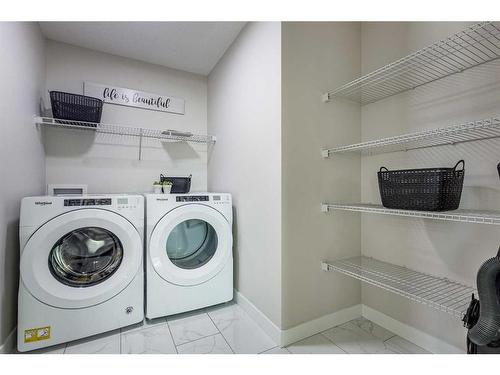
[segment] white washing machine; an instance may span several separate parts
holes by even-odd
[[[195,194],[146,194],[146,317],[150,319],[184,312],[229,301],[233,299],[232,210],[231,194],[203,193]]]
[[[21,248],[18,311],[18,350],[22,352],[71,341],[143,321],[144,281],[143,256],[144,198],[140,195],[89,195],[85,196],[45,196],[24,198],[21,205],[20,228],[20,242]]]

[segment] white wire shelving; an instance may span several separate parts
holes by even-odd
[[[122,136],[135,137],[139,138],[139,160],[141,159],[142,145],[142,138],[156,139],[162,141],[171,141],[188,142],[203,143],[209,145],[216,143],[216,137],[209,135],[198,135],[169,129],[165,130],[127,126],[115,124],[97,123],[57,119],[49,117],[35,117],[35,124],[38,126],[44,126],[54,128],[90,131],[98,133],[108,134]]]
[[[500,137],[500,117],[474,121],[447,127],[417,132],[369,141],[322,150],[322,157],[327,158],[335,154],[350,152],[359,152],[363,154],[373,154],[412,150],[445,145],[454,145],[467,142],[496,138]]]
[[[500,22],[482,22],[472,26],[447,38],[382,67],[323,95],[323,101],[327,102],[337,98],[344,98],[355,101],[363,105],[375,102],[396,94],[419,87],[451,75],[491,61],[500,57]]]
[[[425,273],[419,272],[400,266],[381,261],[369,257],[361,256],[329,262],[322,262],[322,270],[327,271],[336,271],[371,285],[378,287],[414,301],[448,313],[460,319],[462,318],[469,304],[473,292],[477,295],[477,291],[473,288],[445,278],[433,276]]]
[[[431,219],[449,221],[471,223],[496,225],[500,225],[500,211],[493,211],[473,210],[459,209],[452,211],[437,212],[427,211],[420,211],[396,209],[392,209],[386,208],[380,205],[370,204],[345,204],[323,203],[321,207],[323,212],[328,212],[332,210],[339,210],[388,215]]]

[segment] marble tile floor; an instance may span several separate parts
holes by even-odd
[[[169,317],[146,321],[140,324],[62,345],[30,352],[44,354],[205,354],[352,354],[368,353],[385,354],[394,354],[398,353],[413,354],[427,353],[425,350],[364,318],[359,318],[307,338],[283,348],[278,347],[236,303],[230,303]]]

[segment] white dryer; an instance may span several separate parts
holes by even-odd
[[[197,309],[229,301],[233,299],[232,212],[231,194],[198,193],[196,194],[146,194],[146,318],[151,319]]]
[[[144,284],[143,257],[144,199],[141,195],[45,196],[24,198],[21,205],[20,228],[20,243],[21,247],[18,310],[18,350],[22,352],[62,343],[108,331],[139,322],[143,319]]]

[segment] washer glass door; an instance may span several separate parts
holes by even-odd
[[[61,282],[69,286],[78,287],[86,287],[95,285],[109,278],[119,267],[123,258],[123,247],[121,242],[115,234],[101,227],[85,227],[73,230],[58,240],[49,254],[49,268],[52,274]]]

